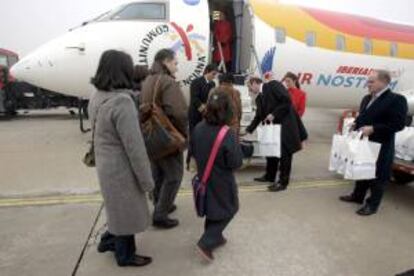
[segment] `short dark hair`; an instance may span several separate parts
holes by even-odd
[[[299,81],[299,79],[297,75],[291,72],[290,72],[286,73],[286,74],[282,80],[282,82],[286,80],[288,78],[292,80],[295,84],[295,85],[299,90],[301,87]]]
[[[392,78],[390,72],[386,70],[375,70],[375,71],[377,74],[379,80],[385,82],[386,84],[390,84],[392,80]]]
[[[140,83],[146,79],[146,78],[149,74],[149,70],[147,65],[136,65],[134,68],[134,72],[133,81],[136,83]]]
[[[91,82],[98,90],[103,91],[109,92],[118,89],[133,89],[133,74],[134,72],[133,61],[130,55],[129,55],[124,52],[116,50],[107,50],[101,56],[96,75],[92,78]]]
[[[207,74],[208,74],[214,71],[218,71],[218,69],[217,65],[212,63],[213,64],[208,64],[205,69],[204,71],[204,75]]]
[[[257,77],[253,76],[255,77],[250,77],[249,79],[249,83],[251,84],[255,83],[258,84],[262,84],[263,82],[263,80],[261,78]]]
[[[168,69],[164,64],[165,61],[169,61],[173,60],[176,56],[175,52],[173,50],[165,48],[158,51],[155,56],[153,64],[151,68],[151,74],[157,74],[162,73],[171,74]]]
[[[229,73],[224,73],[219,76],[219,83],[221,84],[225,83],[234,84],[235,80],[233,74]]]
[[[221,126],[229,124],[233,116],[232,106],[231,103],[230,98],[227,93],[226,93],[218,88],[213,90],[210,94],[207,104],[205,118],[206,122],[212,125],[216,125]]]

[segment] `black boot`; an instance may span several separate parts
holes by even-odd
[[[110,234],[107,230],[104,234],[102,234],[100,242],[98,245],[97,249],[99,253],[104,253],[108,251],[114,252],[115,250],[115,235]]]

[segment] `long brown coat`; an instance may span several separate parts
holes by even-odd
[[[154,186],[150,164],[140,129],[137,109],[131,95],[132,91],[101,92],[96,92],[89,101],[89,112],[92,122],[96,119],[94,143],[95,147],[96,167],[102,194],[104,199],[109,233],[116,235],[130,235],[144,231],[148,226],[150,221],[148,203],[145,193],[153,190]]]
[[[162,108],[165,114],[176,128],[186,137],[188,136],[188,108],[182,91],[178,82],[174,78],[167,74],[162,72],[158,72],[147,77],[142,86],[142,90],[140,96],[140,104],[150,104],[153,100],[154,89],[159,78],[160,81],[157,100],[158,105]]]
[[[229,125],[236,135],[236,137],[239,137],[240,129],[240,124],[242,117],[242,104],[241,99],[240,92],[233,87],[233,85],[229,84],[221,84],[219,88],[222,91],[228,94],[231,100],[232,104],[233,117]]]

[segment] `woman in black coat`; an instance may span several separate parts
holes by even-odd
[[[234,171],[242,166],[242,151],[237,141],[236,134],[230,129],[220,147],[207,185],[206,200],[206,210],[205,231],[198,243],[198,249],[202,256],[210,262],[214,259],[212,252],[216,248],[225,244],[227,240],[223,237],[222,233],[238,211],[239,207],[238,192]],[[198,171],[198,175],[201,179],[203,175],[216,138],[221,128],[229,123],[232,117],[231,102],[227,94],[217,89],[210,96],[207,105],[205,120],[198,124],[193,133],[193,139],[191,139],[191,148],[197,164]]]

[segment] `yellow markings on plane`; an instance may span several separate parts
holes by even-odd
[[[23,207],[46,206],[56,205],[77,204],[90,204],[101,203],[103,199],[100,194],[89,194],[87,195],[61,195],[44,197],[8,198],[0,199],[0,208],[13,207]],[[350,182],[341,180],[325,180],[321,181],[308,181],[292,183],[289,189],[321,188],[325,188],[342,186],[351,184]],[[239,188],[240,193],[246,193],[263,192],[267,191],[266,185],[254,185],[250,186],[243,186]],[[192,189],[183,189],[179,192],[179,196],[192,196]]]
[[[306,36],[309,31],[316,35],[315,47],[338,51],[342,51],[337,49],[337,35],[345,37],[345,52],[360,54],[365,54],[364,44],[368,38],[353,35],[339,31],[317,20],[304,10],[298,7],[280,4],[276,1],[262,0],[250,0],[255,15],[273,28],[281,28],[285,30],[287,36],[301,42],[306,43]],[[397,51],[393,57],[407,59],[414,59],[414,44],[405,43],[396,41],[390,41],[375,39],[371,39],[372,43],[372,55],[379,56],[391,57],[391,46],[394,42],[397,46]]]

